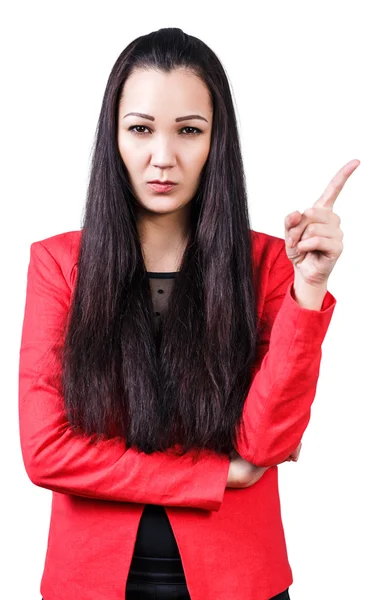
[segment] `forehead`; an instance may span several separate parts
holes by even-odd
[[[177,69],[167,73],[152,69],[140,69],[132,72],[126,81],[123,87],[120,103],[120,110],[144,112],[155,116],[161,112],[167,113],[174,109],[177,116],[187,112],[203,111],[210,116],[212,112],[212,106],[209,91],[203,80],[187,69]]]

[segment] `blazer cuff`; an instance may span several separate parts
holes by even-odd
[[[273,327],[277,327],[283,322],[282,313],[286,314],[288,324],[295,333],[295,338],[301,337],[305,343],[311,345],[321,346],[327,331],[337,302],[335,297],[327,290],[322,303],[321,310],[310,309],[300,306],[296,299],[292,295],[291,291],[293,284],[292,280],[287,288],[284,300],[275,320]]]

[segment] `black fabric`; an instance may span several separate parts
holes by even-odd
[[[133,556],[128,577],[128,582],[139,583],[155,583],[178,584],[186,585],[186,581],[181,558],[155,558],[141,557]]]
[[[154,557],[161,558],[180,559],[180,553],[167,515],[163,506],[155,505],[146,505],[139,524],[134,551],[134,556],[150,558]]]
[[[192,600],[187,589],[186,585],[170,584],[158,584],[136,583],[131,583],[127,585],[125,600]]]

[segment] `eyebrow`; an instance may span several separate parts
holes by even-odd
[[[189,115],[176,118],[174,121],[179,122],[187,120],[196,119],[203,120],[208,123],[207,119],[199,115],[193,114],[194,115]],[[142,113],[136,112],[130,112],[123,116],[123,118],[124,118],[130,115],[138,116],[139,117],[153,121],[155,121],[155,119],[153,116]]]

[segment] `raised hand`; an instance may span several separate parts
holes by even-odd
[[[311,208],[307,208],[302,214],[296,211],[287,215],[284,222],[285,228],[286,252],[296,271],[306,283],[313,285],[320,285],[326,282],[343,249],[343,233],[340,227],[341,219],[333,210],[334,204],[341,190],[349,177],[360,164],[360,160],[354,159],[349,162],[340,169],[330,182],[324,192]]]

